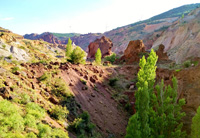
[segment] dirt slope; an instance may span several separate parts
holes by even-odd
[[[74,86],[70,86],[71,89],[75,96],[76,101],[81,105],[82,109],[88,111],[91,117],[92,122],[94,122],[100,131],[104,133],[105,135],[114,134],[115,138],[122,137],[123,137],[127,123],[128,119],[125,112],[119,108],[118,109],[118,104],[111,98],[111,94],[108,89],[106,85],[102,85],[103,81],[109,76],[109,72],[106,70],[90,65],[67,65],[71,67],[65,70],[62,70],[61,75],[64,80],[69,84],[71,83]],[[87,85],[88,89],[84,90],[86,85],[83,84],[79,79],[83,79],[87,81]]]

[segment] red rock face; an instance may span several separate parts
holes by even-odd
[[[132,64],[134,62],[139,62],[140,58],[139,54],[143,52],[145,52],[145,45],[144,45],[142,40],[134,40],[129,42],[128,46],[124,52],[124,54],[121,58],[120,60],[122,61],[122,60],[126,62],[126,64]]]
[[[96,39],[95,41],[90,43],[88,47],[88,54],[87,58],[90,59],[94,59],[95,57],[96,52],[99,47],[100,49],[102,54],[102,58],[103,57],[110,55],[111,55],[112,51],[111,48],[112,50],[113,45],[112,41],[108,38],[104,36],[103,35],[100,39]]]

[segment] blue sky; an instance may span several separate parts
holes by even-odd
[[[199,0],[136,0],[138,1],[132,0],[0,0],[0,26],[22,35],[28,33],[40,33],[48,31],[51,32],[65,33],[74,32],[79,33],[100,32],[102,33],[109,30],[122,26],[133,23],[137,21],[146,19],[163,12],[182,5],[194,3],[199,3]]]

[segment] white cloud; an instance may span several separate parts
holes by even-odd
[[[4,21],[12,20],[15,18],[13,17],[7,17],[5,18],[0,19]]]

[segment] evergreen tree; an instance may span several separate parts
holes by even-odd
[[[155,81],[156,72],[155,74],[156,68],[157,56],[153,49],[152,50],[149,56],[146,61],[144,55],[143,57],[140,61],[139,65],[140,67],[140,69],[138,73],[138,80],[137,85],[136,83],[138,89],[135,94],[136,101],[135,105],[136,109],[137,112],[130,118],[127,128],[127,133],[126,138],[147,138],[150,136],[149,117],[150,97],[152,97],[153,90],[153,86]]]
[[[95,61],[99,66],[101,63],[101,58],[102,56],[100,48],[98,48],[96,53],[95,56]]]
[[[191,137],[194,138],[200,138],[200,105],[197,110],[197,113],[196,114],[192,119],[191,133]]]
[[[181,112],[182,107],[185,103],[185,100],[183,99],[178,100],[177,92],[177,88],[178,84],[177,85],[177,80],[174,76],[172,79],[173,87],[169,86],[171,85],[165,87],[164,84],[164,83],[163,79],[159,85],[156,85],[156,96],[154,92],[153,97],[154,97],[152,101],[153,105],[154,105],[150,112],[150,119],[151,135],[152,137],[171,138],[184,138],[185,136],[185,132],[181,132],[181,131],[183,124],[179,122],[184,115],[185,117],[185,113],[183,112]]]
[[[73,50],[72,43],[71,39],[69,37],[68,42],[68,43],[66,47],[66,57],[69,58]]]
[[[85,53],[81,48],[77,46],[73,51],[70,56],[71,60],[72,63],[76,64],[81,63],[81,64],[85,64],[85,60],[86,54]]]
[[[138,81],[136,85],[138,89],[135,94],[136,101],[135,106],[137,111],[130,119],[127,127],[127,131],[126,138],[172,138],[170,137],[177,138],[181,138],[185,136],[185,132],[181,132],[182,125],[179,120],[186,114],[181,112],[181,108],[185,103],[184,99],[178,100],[177,93],[177,81],[175,77],[172,80],[173,84],[173,88],[170,86],[164,87],[164,82],[161,80],[161,84],[156,86],[156,93],[155,95],[154,88],[156,73],[156,66],[157,58],[156,53],[152,50],[147,60],[143,57],[140,61],[140,69],[138,73]]]

